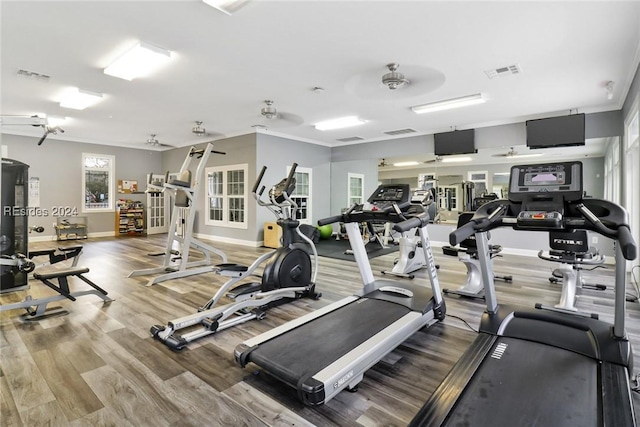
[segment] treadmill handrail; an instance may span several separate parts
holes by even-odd
[[[585,199],[575,203],[567,203],[565,207],[564,229],[582,229],[594,231],[604,236],[618,241],[625,259],[632,260],[637,257],[637,247],[629,229],[627,211],[622,207],[609,201],[600,199]],[[518,225],[514,220],[521,208],[521,204],[501,199],[482,205],[467,224],[453,231],[450,235],[450,242],[453,246],[474,234],[487,231],[504,226],[509,226],[521,230],[531,230]],[[553,231],[538,228],[530,231]]]

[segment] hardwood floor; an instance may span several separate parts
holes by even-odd
[[[353,293],[361,284],[355,262],[321,258],[317,289],[324,294],[320,300],[300,300],[269,310],[264,320],[252,321],[196,341],[177,353],[150,337],[149,327],[193,312],[212,296],[225,279],[213,273],[168,281],[146,288],[148,277],[125,278],[131,270],[157,266],[162,260],[145,255],[163,249],[165,235],[147,237],[91,239],[85,241],[79,265],[91,268],[86,276],[108,291],[114,302],[104,304],[94,296],[79,297],[76,302],[60,301],[70,314],[29,323],[20,320],[21,311],[0,312],[0,425],[5,426],[267,426],[406,426],[476,336],[456,315],[476,328],[484,307],[482,301],[446,297],[448,317],[442,322],[418,332],[366,373],[357,393],[343,392],[325,405],[305,408],[298,400],[293,390],[259,371],[253,364],[242,370],[233,359],[232,351],[240,342]],[[513,275],[513,283],[496,282],[499,302],[555,304],[559,299],[561,285],[550,285],[547,279],[554,265],[535,258],[506,255],[493,263],[496,273]],[[589,282],[608,284],[606,292],[584,290],[577,303],[580,310],[599,313],[602,319],[613,320],[613,268],[584,273]],[[442,287],[456,288],[465,280],[464,264],[434,248]],[[268,249],[213,244],[226,252],[230,261],[248,264]],[[640,304],[628,303],[627,329],[632,343],[640,349]],[[27,293],[35,298],[55,293],[34,280],[30,290],[0,295],[0,304],[22,301]],[[391,268],[396,253],[372,259],[373,272]],[[31,250],[54,247],[58,242],[32,243]],[[71,280],[71,289],[86,289],[83,281]],[[413,281],[427,281],[424,270]],[[636,293],[630,285],[627,292]],[[640,356],[634,358],[639,367]]]

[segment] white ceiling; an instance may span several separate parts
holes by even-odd
[[[259,115],[264,99],[272,99],[277,110],[300,117],[304,123],[293,126],[282,120],[268,123],[269,132],[332,146],[343,145],[336,139],[357,136],[367,141],[390,139],[384,132],[411,127],[421,134],[507,123],[573,112],[596,112],[620,109],[640,59],[640,1],[489,2],[471,1],[251,1],[230,17],[197,0],[174,1],[111,1],[107,2],[1,1],[1,115],[30,115],[35,113],[68,117],[63,135],[49,137],[148,149],[144,143],[152,132],[161,143],[183,146],[207,140],[190,133],[196,119],[203,121],[211,139],[251,132],[253,125],[266,123]],[[154,75],[129,82],[106,75],[101,71],[116,56],[138,40],[172,50],[174,59]],[[484,105],[416,116],[409,106],[480,92],[489,99]],[[105,98],[98,104],[83,111],[64,109],[58,105],[60,93],[70,86],[103,93]],[[353,114],[369,121],[351,129],[319,132],[313,126],[317,121]],[[380,83],[389,62],[397,62],[411,85],[393,92]],[[484,71],[514,64],[521,68],[521,74],[489,79]],[[2,133],[42,136],[40,128],[3,126]],[[48,82],[17,76],[19,68],[51,76]],[[609,100],[604,87],[607,81],[615,81],[613,98]],[[325,89],[314,93],[315,85]]]

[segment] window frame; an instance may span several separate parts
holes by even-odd
[[[640,188],[640,170],[636,167],[640,162],[640,97],[639,95],[633,103],[624,121],[624,141],[623,145],[624,159],[623,167],[624,183],[624,194],[620,195],[623,201],[623,205],[629,213],[629,224],[631,232],[636,242],[640,241],[640,216],[636,214],[640,211],[640,194],[637,189]],[[627,269],[631,269],[635,261],[627,261]]]
[[[205,191],[204,212],[206,212],[204,220],[205,225],[238,229],[248,229],[249,223],[248,218],[249,214],[248,205],[248,195],[249,191],[248,184],[248,163],[241,164],[220,166],[208,167],[205,170]],[[242,183],[243,189],[242,195],[228,194],[228,173],[234,171],[243,171],[244,179]],[[229,221],[230,213],[230,206],[229,199],[243,199],[243,222],[233,221]],[[215,220],[210,218],[210,200],[212,197],[223,198],[222,220]],[[209,177],[211,173],[222,173],[222,194],[212,194],[210,190]]]
[[[354,173],[349,172],[347,175],[347,204],[346,206],[350,207],[354,205],[354,203],[363,204],[364,202],[364,174]],[[352,194],[351,179],[360,179],[360,189],[361,193],[360,196],[355,196]],[[360,200],[357,202],[351,201],[357,198]]]
[[[313,219],[312,210],[312,175],[313,169],[311,168],[297,166],[295,174],[308,174],[308,194],[306,195],[297,194],[299,188],[298,186],[298,182],[296,182],[296,188],[291,196],[289,197],[293,200],[302,198],[306,198],[306,218],[298,218],[302,210],[299,205],[297,211],[292,214],[295,219],[299,220],[301,224],[312,225],[312,217]],[[287,166],[286,171],[287,177],[290,172],[292,166]]]
[[[482,171],[468,171],[467,174],[468,181],[474,183],[474,187],[479,183],[483,183],[485,187],[485,191],[487,194],[490,190],[489,181],[489,173],[486,169]],[[474,179],[471,177],[475,174],[480,174],[484,175],[484,179]],[[476,196],[479,196],[483,193],[478,193],[477,188],[475,192]]]
[[[115,201],[116,197],[115,190],[115,163],[116,157],[112,155],[93,153],[87,153],[83,152],[81,159],[82,168],[81,187],[81,213],[88,213],[115,212]],[[108,207],[88,207],[86,204],[86,173],[91,170],[102,171],[106,169],[100,168],[88,168],[86,165],[86,159],[92,157],[109,159],[109,165],[108,172],[109,176],[108,181]]]

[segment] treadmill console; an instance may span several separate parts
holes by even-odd
[[[565,202],[569,202],[581,200],[583,191],[582,168],[582,162],[568,162],[531,165],[512,166],[509,187],[509,199],[513,202],[522,203],[522,208],[516,219],[518,228],[529,229],[554,229],[563,228],[563,219]]]
[[[364,207],[363,210],[380,211],[388,211],[393,210],[393,205],[396,204],[402,211],[411,204],[411,197],[410,186],[407,184],[385,184],[379,186],[367,201],[369,205]]]

